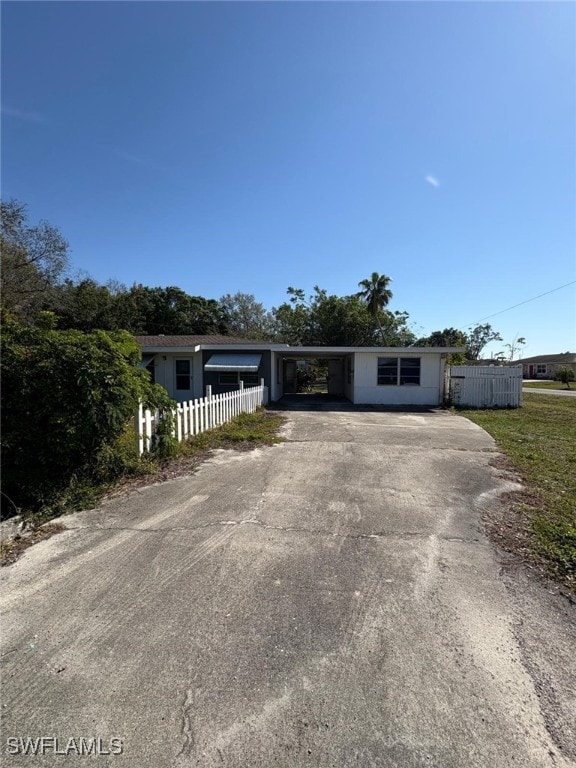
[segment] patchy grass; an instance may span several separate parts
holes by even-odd
[[[569,387],[559,381],[544,380],[539,382],[523,382],[523,388],[548,389],[555,390],[567,390],[569,389],[576,392],[576,386],[573,381],[571,386]]]
[[[515,410],[467,410],[462,413],[491,434],[525,484],[525,491],[510,496],[512,527],[524,526],[529,546],[528,556],[532,557],[551,574],[576,592],[576,399],[525,393],[523,407]]]
[[[252,414],[242,414],[221,427],[202,433],[187,440],[182,449],[184,454],[195,453],[227,448],[247,450],[263,445],[272,445],[282,441],[277,432],[285,421],[284,416],[260,409]]]
[[[16,561],[24,551],[33,545],[56,534],[66,530],[65,526],[59,523],[48,523],[21,533],[6,541],[0,542],[0,566],[10,565]]]

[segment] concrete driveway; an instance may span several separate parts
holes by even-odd
[[[576,390],[557,390],[541,388],[533,388],[523,387],[521,392],[526,393],[547,394],[557,396],[561,396],[576,397]]]
[[[86,766],[86,758],[75,755],[69,740],[102,738],[92,765],[141,768],[315,766],[445,767],[574,766],[576,694],[574,607],[522,571],[503,563],[483,535],[479,516],[509,486],[489,464],[496,454],[491,438],[471,422],[446,412],[392,413],[346,409],[336,412],[291,412],[286,429],[287,443],[249,453],[219,453],[193,476],[150,487],[65,520],[70,530],[30,549],[18,563],[3,570],[3,752],[6,766]],[[9,755],[21,737],[57,737],[60,756],[45,741],[42,756]]]

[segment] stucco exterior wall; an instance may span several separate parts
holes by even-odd
[[[202,381],[202,362],[200,353],[188,352],[180,353],[160,353],[155,355],[154,362],[154,366],[155,382],[166,389],[170,397],[179,402],[186,400],[198,398],[204,396]],[[192,378],[190,391],[182,391],[176,390],[176,377],[175,366],[176,360],[184,360],[191,360],[191,368]]]
[[[377,385],[378,357],[394,357],[392,352],[380,353],[371,353],[355,352],[354,393],[353,402],[359,404],[408,405],[441,405],[443,396],[443,363],[440,354],[413,354],[402,352],[397,355],[404,358],[412,357],[421,359],[420,376],[420,385]]]

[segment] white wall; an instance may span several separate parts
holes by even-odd
[[[420,358],[421,362],[420,377],[420,385],[390,385],[378,386],[377,381],[378,357],[391,357],[395,356],[393,352],[379,353],[371,353],[355,352],[354,390],[353,402],[359,404],[406,405],[438,405],[442,403],[443,395],[443,362],[439,353],[423,354],[410,354],[406,352],[398,353],[398,357],[408,357]]]
[[[182,353],[157,353],[154,360],[155,366],[155,381],[166,389],[171,397],[180,402],[184,400],[200,398],[205,394],[202,390],[202,353],[184,352]],[[177,391],[175,388],[175,361],[178,359],[187,359],[191,360],[192,380],[192,389],[189,395],[184,391]]]

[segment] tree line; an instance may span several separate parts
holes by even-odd
[[[74,279],[67,276],[69,264],[68,245],[59,231],[47,222],[30,225],[25,204],[13,200],[1,203],[1,233],[2,267],[1,280],[2,310],[15,320],[29,326],[54,330],[76,330],[85,332],[126,330],[135,335],[192,335],[219,334],[260,341],[273,341],[299,345],[366,346],[465,346],[467,359],[476,360],[489,342],[503,340],[489,325],[479,325],[467,332],[449,328],[418,338],[410,327],[408,311],[388,309],[393,296],[390,277],[376,272],[358,283],[357,290],[345,296],[334,295],[317,285],[309,296],[300,288],[288,287],[286,301],[269,310],[251,294],[239,292],[214,299],[189,294],[177,286],[151,287],[138,283],[128,286],[112,281],[102,285],[90,277]]]

